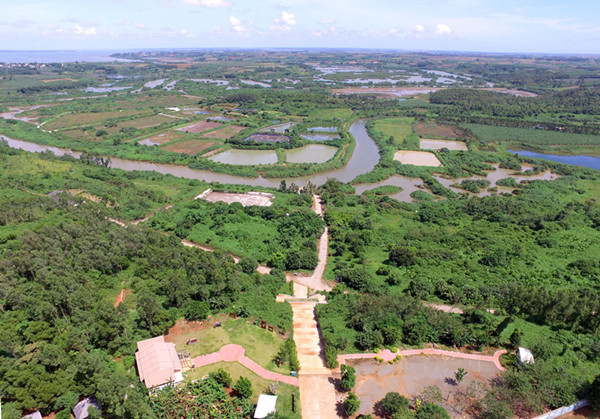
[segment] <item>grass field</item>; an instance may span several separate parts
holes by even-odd
[[[465,137],[465,133],[458,127],[450,125],[441,124],[431,121],[423,121],[415,124],[415,131],[419,137],[423,138],[442,139],[457,139]]]
[[[125,118],[131,116],[136,116],[149,113],[147,111],[137,110],[131,111],[112,111],[100,112],[78,113],[72,113],[61,116],[49,121],[44,125],[44,129],[49,130],[57,130],[75,126],[88,125],[93,125],[101,123],[112,118]]]
[[[531,129],[492,126],[477,124],[465,124],[464,126],[472,131],[473,133],[481,142],[486,143],[492,142],[497,143],[518,143],[533,146],[531,147],[548,146],[568,146],[572,145],[579,146],[595,146],[600,147],[600,136],[595,135],[568,133],[554,131]]]
[[[387,136],[393,136],[395,140],[395,145],[397,146],[401,145],[408,136],[413,133],[412,126],[413,118],[405,117],[399,117],[397,118],[390,118],[378,120],[375,124],[375,128],[382,133]]]
[[[209,328],[173,336],[169,340],[174,342],[178,352],[187,349],[192,357],[207,354],[218,351],[221,347],[230,344],[237,344],[243,346],[245,350],[245,355],[267,369],[278,373],[289,374],[289,368],[279,367],[271,361],[285,341],[275,332],[270,332],[255,325],[247,323],[245,319],[234,320],[230,319],[223,322],[222,328]],[[186,342],[191,338],[198,338],[198,344],[187,346]]]
[[[253,394],[250,399],[253,403],[257,402],[258,398],[261,393],[268,394],[268,388],[271,381],[262,378],[237,362],[230,363],[224,362],[220,362],[192,370],[186,373],[186,378],[192,380],[200,379],[210,373],[222,368],[229,372],[232,378],[234,384],[242,376],[248,378],[252,384]],[[276,395],[278,396],[277,400],[276,409],[278,413],[285,415],[286,418],[301,418],[300,405],[300,396],[299,389],[300,388],[279,382]],[[292,412],[292,394],[295,394],[295,412]]]
[[[212,141],[192,140],[187,140],[189,141],[178,142],[161,147],[164,150],[170,151],[178,153],[184,153],[190,155],[194,155],[201,152],[206,149],[216,144],[217,143]]]
[[[231,125],[203,134],[202,137],[222,139],[226,139],[230,138],[241,131],[245,129],[245,127],[235,125]]]

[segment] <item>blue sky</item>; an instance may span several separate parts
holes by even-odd
[[[600,54],[600,0],[411,0],[102,0],[1,0],[0,25],[0,50],[107,49],[238,47],[318,47],[509,52],[579,53]]]

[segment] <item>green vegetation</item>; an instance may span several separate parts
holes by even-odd
[[[163,418],[178,418],[186,416],[209,418],[245,418],[252,414],[254,407],[249,401],[247,397],[232,397],[228,396],[221,384],[211,378],[209,378],[175,388],[170,387],[157,393],[157,396],[151,398],[152,410],[155,416]]]
[[[136,341],[162,334],[179,318],[195,309],[198,302],[207,304],[211,314],[234,312],[242,319],[226,322],[222,328],[205,330],[246,346],[246,354],[267,367],[284,341],[275,334],[248,323],[254,318],[262,318],[284,330],[291,327],[291,311],[288,305],[275,303],[275,297],[285,281],[281,275],[248,274],[226,254],[184,247],[174,235],[167,236],[144,227],[123,228],[108,219],[132,213],[135,202],[147,201],[146,211],[193,197],[199,183],[150,173],[127,173],[48,154],[34,155],[0,146],[2,195],[0,247],[3,263],[0,269],[1,294],[0,332],[0,390],[9,409],[39,409],[45,413],[72,408],[81,396],[95,395],[108,417],[148,416],[150,407],[144,385],[140,383],[133,367]],[[123,287],[130,292],[116,309],[113,301]],[[58,187],[65,191],[77,187],[80,191],[46,196]]]

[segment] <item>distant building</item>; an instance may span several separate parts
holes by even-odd
[[[534,357],[530,350],[519,346],[517,356],[519,364],[523,365],[524,364],[532,364],[535,362]]]
[[[23,415],[21,419],[42,419],[43,417],[39,411],[36,411],[32,413],[24,416]]]
[[[271,413],[276,413],[276,406],[277,396],[271,395],[260,394],[254,416],[254,418],[259,419],[265,418]]]
[[[157,337],[137,342],[138,351],[135,355],[140,381],[144,382],[148,388],[158,387],[159,388],[172,383],[177,383],[183,380],[181,363],[176,352],[174,343],[166,343],[162,335]]]
[[[89,414],[89,409],[91,408],[99,410],[101,413],[102,408],[96,401],[95,397],[89,397],[80,401],[73,409],[73,414],[76,419],[84,419],[88,418]]]

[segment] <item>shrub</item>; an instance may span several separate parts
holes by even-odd
[[[404,409],[409,409],[409,400],[405,397],[396,392],[388,392],[385,396],[381,401],[382,407],[391,415],[399,412]]]
[[[438,405],[431,403],[423,404],[417,412],[416,417],[418,419],[450,419],[450,416],[446,410],[442,407]]]
[[[343,406],[347,415],[350,416],[357,412],[360,406],[360,402],[358,398],[354,393],[350,392],[347,398],[343,401]]]
[[[225,370],[221,368],[218,369],[218,370],[209,374],[209,377],[213,378],[215,381],[224,387],[230,387],[232,382],[232,379],[229,373]]]
[[[340,384],[343,389],[347,391],[351,390],[354,386],[356,382],[355,370],[352,366],[342,365],[341,368],[341,373],[342,375]]]
[[[236,383],[235,384],[233,388],[236,391],[239,396],[246,399],[251,397],[253,393],[252,386],[252,385],[249,379],[245,377],[240,377]]]

